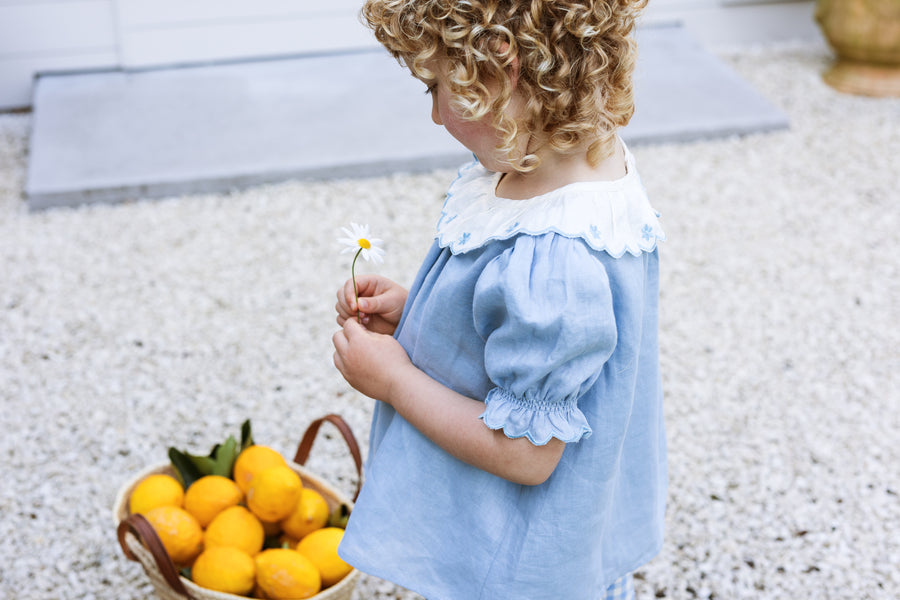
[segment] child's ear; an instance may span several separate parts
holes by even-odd
[[[507,69],[510,79],[512,89],[515,90],[516,89],[519,75],[519,63],[517,55],[514,55]]]
[[[513,54],[506,69],[513,91],[516,88],[519,75],[519,62],[517,54]],[[499,51],[500,55],[505,55],[509,52],[510,44],[504,40],[500,45]]]

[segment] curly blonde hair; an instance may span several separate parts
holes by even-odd
[[[360,13],[382,45],[417,77],[430,81],[436,75],[425,66],[435,59],[444,60],[453,105],[463,118],[476,121],[489,114],[500,135],[498,150],[506,153],[514,170],[529,172],[540,164],[535,151],[546,145],[558,153],[571,153],[588,143],[587,158],[592,166],[613,153],[616,131],[629,122],[634,109],[632,74],[637,54],[633,34],[636,19],[648,0],[367,0]],[[518,59],[515,87],[526,100],[523,114],[516,120],[505,114],[514,87],[508,68]],[[524,156],[516,156],[516,139],[523,134],[530,135],[531,142]]]

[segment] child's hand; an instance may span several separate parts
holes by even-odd
[[[406,289],[389,279],[378,275],[361,275],[356,277],[359,297],[359,315],[366,328],[373,332],[391,335],[399,322],[408,293]],[[356,319],[357,309],[352,279],[349,279],[337,293],[338,301],[335,308],[338,314],[337,323],[343,327],[346,320],[351,318]]]
[[[335,347],[334,364],[352,387],[369,397],[387,402],[393,384],[401,379],[405,368],[414,368],[402,346],[392,336],[368,331],[353,318],[345,318],[342,329],[334,334],[333,343]]]

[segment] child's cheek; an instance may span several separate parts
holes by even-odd
[[[497,134],[491,126],[483,121],[468,121],[451,114],[444,119],[444,126],[451,135],[476,155],[483,164],[491,159],[493,152],[497,145]]]

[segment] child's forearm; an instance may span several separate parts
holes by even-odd
[[[390,404],[402,416],[436,444],[460,460],[498,476],[520,484],[536,485],[546,480],[558,464],[565,446],[563,442],[553,437],[546,445],[536,446],[525,438],[510,439],[502,431],[489,429],[479,418],[485,407],[483,402],[462,395],[441,384],[416,367],[397,340],[389,336],[368,331],[354,319],[345,319],[342,330],[332,336],[335,347],[334,363],[348,383],[363,394]]]
[[[484,403],[464,396],[444,386],[410,363],[395,378],[385,399],[402,416],[431,440],[453,456],[467,463],[505,479],[525,485],[536,485],[544,482],[551,474],[560,460],[565,444],[554,437],[545,446],[536,446],[525,438],[510,439],[500,430],[489,429],[479,418],[484,409]]]

